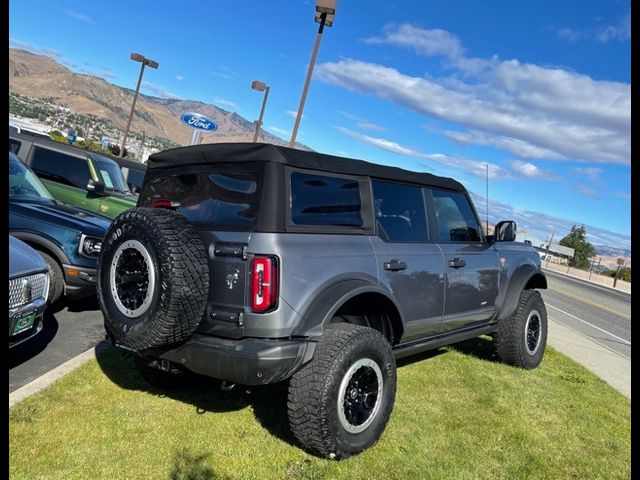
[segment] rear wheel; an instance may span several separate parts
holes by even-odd
[[[305,448],[323,457],[339,459],[354,455],[375,444],[386,427],[394,404],[396,387],[396,367],[390,344],[380,333],[370,328],[342,323],[328,325],[313,360],[294,375],[290,380],[288,400],[288,410],[290,426],[295,437]]]
[[[527,369],[535,368],[541,363],[546,346],[547,336],[547,317],[545,305],[539,292],[535,290],[523,290],[515,310],[510,316],[499,321],[497,332],[493,336],[497,356],[501,362]]]

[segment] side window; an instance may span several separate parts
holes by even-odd
[[[308,174],[294,171],[291,175],[291,221],[297,225],[363,227],[364,223],[361,212],[361,204],[359,183],[356,179],[339,177]]]
[[[17,155],[19,151],[21,146],[21,142],[17,140],[9,138],[9,152],[13,153]]]
[[[464,193],[434,189],[432,191],[437,223],[441,241],[448,242],[477,242],[481,241],[480,227],[477,222],[470,204]]]
[[[59,152],[40,147],[34,147],[31,167],[41,178],[72,186],[83,189],[85,189],[88,182],[91,177],[87,160],[72,156]]]
[[[126,178],[131,191],[135,193],[140,191],[142,187],[144,181],[144,177],[145,173],[137,170],[129,170]]]
[[[428,239],[427,234],[426,219],[423,195],[420,187],[377,181],[373,181],[374,208],[378,233],[384,240],[392,242],[424,242]]]

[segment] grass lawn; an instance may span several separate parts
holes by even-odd
[[[9,413],[9,474],[11,479],[203,479],[207,478],[288,479],[306,478],[387,479],[603,479],[630,478],[630,401],[576,363],[549,348],[540,368],[529,372],[493,362],[489,339],[479,338],[399,362],[396,403],[390,421],[378,445],[341,463],[311,456],[297,446],[288,430],[286,411],[286,385],[277,385],[220,391],[218,382],[202,379],[177,391],[163,392],[147,386],[133,368],[133,360],[112,349],[61,380],[48,389],[14,406]]]

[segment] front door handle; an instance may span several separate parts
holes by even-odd
[[[399,271],[404,270],[408,267],[407,266],[406,262],[395,259],[392,260],[384,263],[384,269],[390,271]]]
[[[463,260],[458,258],[454,258],[454,259],[448,261],[448,266],[452,268],[460,268],[465,266],[466,264],[467,263]]]

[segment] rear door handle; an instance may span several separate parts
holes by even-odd
[[[467,263],[463,260],[458,258],[453,258],[455,259],[449,260],[448,265],[451,268],[460,268],[465,266],[466,264]]]
[[[390,271],[399,271],[404,270],[408,267],[407,266],[406,262],[395,259],[392,260],[384,263],[384,269]]]

